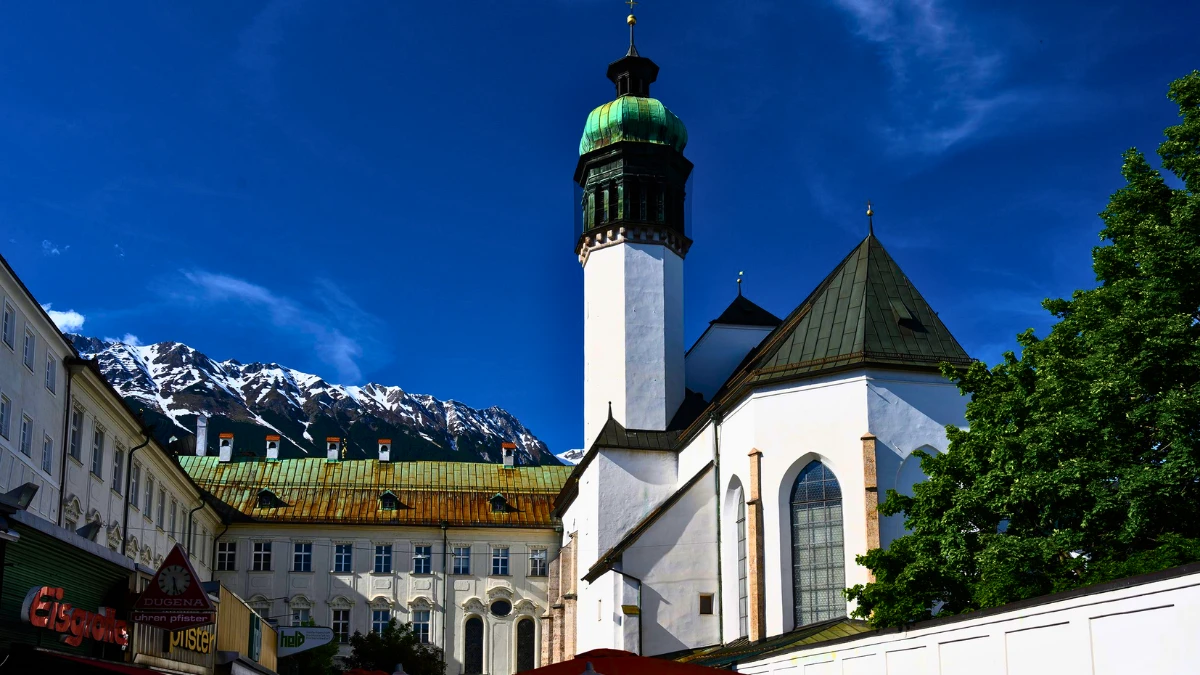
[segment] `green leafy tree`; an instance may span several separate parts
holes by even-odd
[[[903,514],[910,533],[857,559],[874,573],[875,581],[846,590],[847,597],[858,602],[855,614],[879,626],[894,626],[930,617],[935,606],[941,615],[958,613],[1200,560],[1200,96],[1200,70],[1172,83],[1168,97],[1181,107],[1182,123],[1169,128],[1158,152],[1163,166],[1183,185],[1173,189],[1136,149],[1124,153],[1123,175],[1128,184],[1113,195],[1102,217],[1101,245],[1092,252],[1098,287],[1042,304],[1058,319],[1044,340],[1027,331],[1018,336],[1020,357],[1009,351],[991,370],[979,362],[964,370],[944,370],[971,399],[967,406],[968,431],[950,428],[947,454],[920,458],[929,480],[916,486],[912,498],[889,491],[880,513]]]
[[[279,659],[277,671],[282,675],[336,675],[342,671],[336,666],[335,659],[338,653],[338,644],[335,640],[327,644]],[[315,626],[315,621],[310,619],[302,625]]]
[[[444,675],[444,666],[442,650],[434,645],[421,643],[410,623],[399,624],[393,617],[381,633],[371,632],[365,635],[356,632],[349,638],[352,651],[346,662],[348,669],[376,670],[391,674],[397,664],[402,664],[407,675]]]

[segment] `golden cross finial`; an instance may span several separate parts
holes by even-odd
[[[632,13],[636,4],[640,4],[635,0],[625,0],[624,4],[628,4],[630,7],[630,12]]]
[[[867,209],[866,214],[869,220],[869,234],[873,235],[873,210],[872,203],[869,199],[867,202]]]
[[[742,286],[744,271],[739,271],[738,276],[736,282],[737,283],[738,295],[741,296],[742,294]]]

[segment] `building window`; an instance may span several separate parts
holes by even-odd
[[[547,559],[548,553],[546,549],[531,549],[529,558],[530,562],[529,576],[539,577],[548,575],[548,563]]]
[[[42,450],[41,467],[43,471],[49,474],[53,474],[53,441],[48,435],[44,435]]]
[[[2,334],[4,343],[10,348],[14,348],[15,334],[15,312],[11,305],[7,301],[4,303],[3,324],[3,332]]]
[[[714,598],[713,594],[699,594],[699,614],[704,615],[712,615],[714,612]]]
[[[81,461],[82,430],[83,426],[84,416],[83,410],[79,408],[73,408],[71,416],[70,436],[69,443],[69,455],[78,461]]]
[[[312,550],[313,546],[311,542],[294,543],[293,571],[300,572],[312,572]]]
[[[45,379],[45,386],[52,394],[56,392],[57,370],[57,362],[53,355],[49,354],[47,356]]]
[[[10,425],[12,406],[11,400],[7,396],[0,395],[0,434],[5,438],[10,438]]]
[[[177,532],[177,519],[178,503],[173,497],[170,502],[171,503],[169,523],[169,533],[172,538],[178,539]]]
[[[431,546],[425,545],[414,547],[413,560],[413,574],[429,574],[431,571]]]
[[[154,488],[154,480],[147,470],[146,479],[146,485],[144,495],[144,508],[143,513],[145,518],[149,519],[152,517]]]
[[[126,450],[118,446],[114,451],[113,460],[113,489],[119,494],[124,494],[124,489],[123,481],[124,475],[124,467],[126,456]]]
[[[453,558],[452,573],[458,575],[470,575],[470,546],[455,546],[453,549]]]
[[[748,637],[748,577],[747,554],[746,517],[746,506],[744,493],[739,493],[739,498],[736,523],[737,545],[737,555],[739,626],[739,637]]]
[[[336,544],[334,552],[334,572],[352,572],[352,556],[353,544]]]
[[[335,636],[336,642],[344,644],[348,642],[349,636],[349,617],[350,613],[348,609],[336,609],[332,611],[332,628]]]
[[[392,545],[376,545],[375,550],[373,571],[376,573],[389,573],[393,570],[391,561],[392,555]]]
[[[165,529],[165,519],[166,495],[165,488],[160,488],[158,494],[157,515],[156,519],[157,527],[161,530]]]
[[[253,547],[252,564],[251,571],[271,571],[271,542],[254,542]]]
[[[93,452],[91,470],[92,474],[102,479],[102,471],[104,456],[105,430],[95,425],[93,439]]]
[[[476,615],[466,620],[464,634],[464,675],[483,675],[483,620]]]
[[[20,452],[28,457],[32,457],[32,447],[33,425],[32,419],[23,414],[22,419],[19,446]]]
[[[517,622],[517,672],[522,672],[536,668],[535,655],[537,647],[534,620],[526,617]]]
[[[311,621],[311,614],[310,609],[304,608],[302,609],[298,608],[292,610],[292,626],[303,626],[308,625]]]
[[[389,491],[382,494],[380,498],[380,506],[381,510],[394,511],[398,509],[398,498],[391,492]]]
[[[494,576],[507,576],[509,573],[509,551],[508,547],[492,547],[492,559],[491,574]]]
[[[430,610],[424,609],[412,611],[412,629],[419,642],[427,645],[430,641]]]
[[[235,564],[236,556],[236,542],[218,542],[217,546],[216,565],[217,571],[234,571],[236,568]]]
[[[32,372],[34,368],[35,346],[35,337],[32,331],[27,328],[25,332],[23,351],[23,364]]]
[[[793,594],[794,625],[797,627],[846,615],[846,604],[841,592],[845,587],[842,501],[839,483],[833,473],[820,461],[813,461],[802,470],[796,480],[791,496]]]
[[[130,502],[131,506],[139,509],[139,497],[141,470],[140,465],[134,463],[131,469]]]
[[[382,633],[389,623],[391,619],[391,611],[387,609],[377,609],[372,611],[372,616],[371,631],[377,633]]]

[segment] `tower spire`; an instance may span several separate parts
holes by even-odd
[[[869,224],[869,236],[873,236],[873,209],[872,204],[870,200],[868,200],[867,205],[867,209],[866,214],[868,218]]]
[[[627,18],[627,24],[629,25],[630,35],[630,45],[626,56],[639,56],[635,45],[634,36],[634,31],[637,21],[636,16],[633,14],[634,8],[639,3],[634,0],[625,0],[625,4],[630,5],[630,13]]]

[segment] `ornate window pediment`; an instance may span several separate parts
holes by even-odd
[[[266,616],[269,612],[272,602],[271,600],[265,597],[260,594],[256,594],[250,598],[247,602],[251,609],[263,616]]]
[[[152,563],[152,552],[151,548],[147,545],[142,547],[141,555],[141,559],[144,564],[149,565]]]
[[[73,494],[64,499],[63,506],[64,517],[69,520],[78,521],[82,513],[82,510],[78,499]]]
[[[339,595],[327,601],[331,608],[336,609],[349,609],[353,607],[354,601]]]
[[[488,601],[492,601],[498,599],[512,600],[514,596],[512,589],[506,586],[499,585],[489,588],[487,592]]]
[[[464,601],[461,606],[465,611],[470,612],[481,613],[485,611],[485,606],[482,600],[477,597],[471,597]]]
[[[527,614],[533,616],[537,616],[538,607],[534,602],[528,599],[523,599],[515,604],[514,609],[515,613],[522,614]]]
[[[121,527],[115,523],[108,528],[107,537],[107,542],[110,549],[116,551],[120,545],[121,541]]]
[[[97,509],[93,508],[88,511],[86,521],[88,522],[103,523],[103,519],[101,513]]]
[[[418,595],[410,599],[408,603],[409,608],[418,610],[425,609],[431,609],[434,607],[434,603],[426,596],[422,595]]]
[[[156,569],[161,566],[164,558],[162,555],[159,555],[154,557],[153,565]]]
[[[126,552],[127,556],[136,560],[137,557],[140,550],[140,545],[135,535],[130,535],[126,545]]]
[[[292,610],[312,609],[313,604],[311,600],[302,594],[301,595],[297,595],[291,598],[288,604]]]
[[[393,608],[395,604],[393,601],[383,596],[377,596],[370,601],[369,606],[372,610],[389,610]]]

